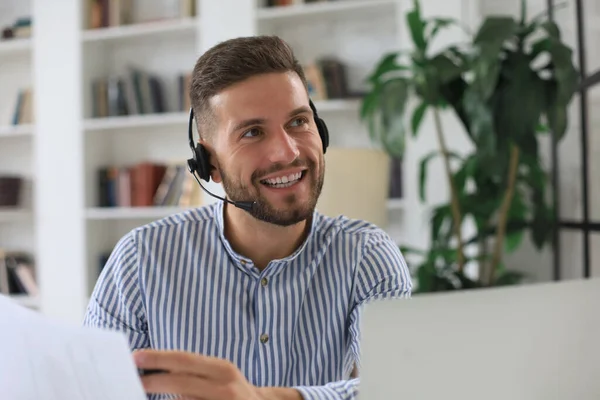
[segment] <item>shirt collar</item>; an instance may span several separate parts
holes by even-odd
[[[224,233],[224,202],[219,201],[214,205],[213,212],[214,212],[213,217],[217,226],[220,239],[229,255],[238,265],[245,265],[250,263],[252,261],[247,258],[234,251]],[[307,236],[301,245],[290,255],[282,259],[274,260],[279,263],[287,263],[292,261],[300,255],[305,249],[310,241],[314,239],[319,218],[320,218],[320,214],[315,210],[312,217],[312,221],[310,221],[310,230]]]

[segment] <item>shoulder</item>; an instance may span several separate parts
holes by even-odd
[[[356,293],[360,302],[382,297],[401,297],[410,296],[412,289],[412,280],[409,269],[397,243],[391,238],[389,234],[379,227],[367,221],[349,218],[345,216],[331,217],[318,214],[317,223],[318,235],[326,238],[330,237],[332,247],[344,248],[356,255],[355,272]]]
[[[214,218],[215,204],[185,210],[133,228],[122,237],[121,241],[126,241],[130,243],[134,243],[138,246],[146,244],[155,247],[158,243],[167,241],[175,243],[178,240],[183,240],[194,236],[206,229],[216,228],[216,223]]]
[[[125,233],[113,247],[109,261],[118,261],[118,265],[122,268],[128,265],[137,269],[141,258],[150,261],[155,253],[169,251],[181,244],[191,241],[198,243],[198,236],[207,231],[212,234],[218,231],[214,217],[214,205],[209,205],[196,208],[191,208],[136,227]]]
[[[137,227],[130,231],[129,234],[138,237],[148,235],[158,231],[171,231],[188,228],[192,226],[196,227],[214,223],[215,204],[189,209],[162,218]]]
[[[336,240],[350,240],[359,246],[367,246],[374,241],[385,241],[395,245],[392,239],[384,230],[370,222],[363,220],[350,218],[343,215],[332,217],[317,213],[315,218],[316,224],[316,233],[321,237],[330,237]]]

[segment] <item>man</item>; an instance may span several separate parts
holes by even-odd
[[[229,201],[249,201],[255,204],[248,210],[222,202],[189,211],[134,229],[118,242],[98,281],[85,316],[85,325],[125,331],[139,368],[164,371],[142,377],[143,386],[150,397],[169,394],[205,399],[354,399],[358,390],[359,378],[350,376],[354,366],[359,366],[359,318],[361,305],[378,298],[410,296],[411,288],[410,274],[396,244],[381,230],[368,223],[342,217],[328,218],[314,210],[324,182],[324,144],[310,106],[306,79],[289,46],[276,37],[249,37],[224,41],[200,56],[194,68],[190,92],[200,140],[210,162],[210,178],[223,186]]]

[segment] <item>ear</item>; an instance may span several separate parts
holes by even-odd
[[[221,183],[222,179],[220,172],[220,169],[216,166],[215,165],[213,169],[211,169],[211,179],[216,183]],[[212,163],[211,165],[213,165]]]
[[[210,173],[211,178],[215,183],[219,183],[222,181],[222,177],[220,173],[220,166],[216,157],[214,156],[215,152],[214,148],[205,140],[201,140],[202,145],[204,146],[207,152],[209,157]]]

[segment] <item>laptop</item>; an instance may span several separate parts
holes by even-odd
[[[365,306],[362,322],[361,359],[362,363],[359,400],[434,399],[455,400],[596,400],[600,399],[600,279],[592,279],[509,287],[415,295],[410,299],[380,300]]]

